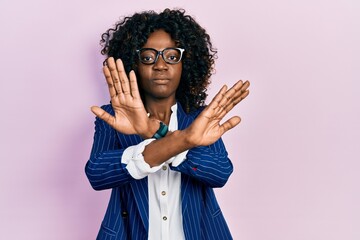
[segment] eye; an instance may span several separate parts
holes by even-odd
[[[142,56],[141,59],[142,62],[151,62],[155,59],[153,57],[148,55],[149,56]]]
[[[168,62],[173,63],[177,63],[180,59],[180,54],[181,54],[179,50],[177,49],[167,49],[165,53],[163,54],[165,55]]]
[[[176,61],[178,58],[178,56],[176,55],[170,55],[172,56],[168,56],[168,59],[172,61]]]
[[[176,62],[178,58],[176,55],[170,55],[172,56],[167,56],[167,59],[172,62]]]
[[[140,61],[143,63],[147,64],[151,64],[155,61],[157,53],[155,50],[151,49],[144,49],[140,51]]]

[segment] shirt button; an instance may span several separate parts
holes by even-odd
[[[166,195],[166,191],[162,191],[161,193],[164,197]]]
[[[167,217],[165,216],[163,216],[163,220],[166,221],[167,219]]]
[[[167,170],[167,166],[163,165],[162,168],[162,170],[165,170],[163,171]]]

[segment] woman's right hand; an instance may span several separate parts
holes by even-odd
[[[122,62],[120,59],[115,60],[111,57],[107,59],[106,64],[103,68],[103,72],[107,82],[112,106],[116,116],[111,115],[98,106],[91,107],[91,111],[98,117],[107,123],[117,131],[126,134],[137,134],[141,136],[145,139],[149,138],[156,132],[159,127],[159,121],[148,117],[139,93],[136,76],[133,70],[129,72],[129,77],[127,76]]]

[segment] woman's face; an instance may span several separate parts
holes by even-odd
[[[160,55],[155,63],[150,65],[144,64],[139,61],[138,68],[138,74],[139,78],[138,81],[141,88],[146,99],[150,98],[157,99],[172,98],[175,100],[176,89],[178,88],[180,82],[182,70],[182,62],[175,64],[169,64],[165,62],[161,55]],[[148,36],[150,37],[142,48],[152,48],[158,51],[162,51],[166,48],[177,47],[175,42],[168,33],[163,30],[157,30]]]

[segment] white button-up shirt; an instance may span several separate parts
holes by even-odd
[[[142,153],[144,150],[146,145],[155,140],[156,139],[148,139],[135,146],[128,147],[124,152],[121,161],[127,165],[127,169],[134,179],[140,179],[148,176],[149,210],[149,240],[166,240],[170,239],[175,240],[181,240],[185,239],[183,230],[181,196],[181,172],[172,171],[169,167],[170,163],[173,166],[177,166],[185,160],[187,151],[181,153],[171,158],[159,166],[151,167],[144,160]],[[174,131],[178,129],[177,112],[177,103],[171,107],[172,113],[170,119],[169,130]]]

